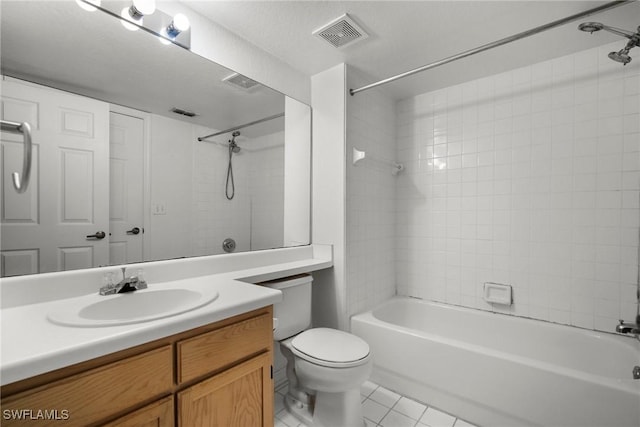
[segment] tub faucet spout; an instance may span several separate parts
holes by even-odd
[[[625,322],[621,319],[619,324],[616,326],[615,330],[617,333],[626,334],[630,334],[639,335],[640,333],[640,326],[637,324]]]

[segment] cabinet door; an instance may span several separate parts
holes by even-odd
[[[102,427],[172,427],[174,422],[173,397],[171,396],[146,406],[112,422]]]
[[[242,427],[273,426],[273,384],[271,373],[272,354],[268,352],[248,360],[213,377],[203,381],[183,391],[178,394],[178,427]]]

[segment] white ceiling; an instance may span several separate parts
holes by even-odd
[[[309,76],[343,62],[350,64],[366,74],[374,82],[497,40],[606,3],[602,1],[481,1],[319,1],[309,0],[287,1],[244,1],[180,0],[187,6],[289,64]],[[618,40],[622,49],[626,40],[604,31],[590,35],[576,30],[581,21],[599,21],[608,25],[634,31],[640,23],[640,2],[635,2],[563,26],[402,80],[388,85],[387,91],[395,98],[401,98],[535,63]],[[340,50],[313,36],[311,32],[346,12],[370,35],[368,39]],[[640,49],[630,54],[640,60]]]

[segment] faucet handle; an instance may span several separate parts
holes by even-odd
[[[99,293],[101,295],[110,295],[115,293],[117,285],[114,279],[114,272],[108,272],[103,274],[103,286],[100,288]]]
[[[114,273],[112,272],[107,272],[103,274],[103,286],[108,287],[106,288],[115,286],[114,279]]]
[[[147,288],[147,282],[146,282],[144,273],[143,269],[138,269],[136,275],[138,282],[137,288],[139,289],[143,289]]]

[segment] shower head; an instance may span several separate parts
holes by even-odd
[[[628,54],[629,50],[625,48],[617,52],[610,52],[608,55],[609,58],[624,65],[628,64],[632,59]]]
[[[609,58],[624,65],[628,64],[633,59],[629,55],[629,51],[634,47],[639,44],[640,38],[640,34],[636,34],[627,44],[624,48],[617,52],[610,52],[608,55]]]
[[[592,33],[603,29],[607,31],[626,38],[629,40],[626,46],[618,52],[610,52],[608,55],[609,58],[624,65],[628,64],[632,59],[629,54],[630,49],[637,46],[640,46],[640,26],[635,33],[614,27],[610,27],[598,22],[586,22],[579,24],[578,29],[587,32]]]
[[[614,27],[608,26],[598,22],[585,22],[578,25],[578,29],[582,31],[592,33],[597,31],[604,30],[623,37],[634,40],[637,43],[638,32],[634,33],[634,32]],[[636,31],[640,31],[640,28]]]
[[[239,153],[241,149],[236,143],[235,140],[236,137],[240,135],[240,131],[234,131],[232,134],[232,138],[229,142],[229,146],[230,150],[234,153]]]
[[[579,30],[591,33],[601,30],[605,27],[602,23],[594,22],[584,22],[586,23],[581,23],[578,27]]]
[[[232,134],[232,139],[228,142],[235,144],[235,138],[238,136],[240,136],[240,131],[234,131]]]

